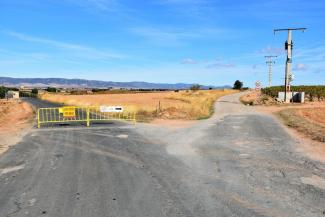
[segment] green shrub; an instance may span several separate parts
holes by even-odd
[[[8,90],[9,89],[3,86],[0,86],[0,98],[5,98],[5,95]]]

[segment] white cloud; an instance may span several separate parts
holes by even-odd
[[[217,58],[213,61],[209,61],[207,62],[208,64],[207,63],[206,68],[234,68],[235,66],[235,64],[224,61],[222,58]]]
[[[95,48],[82,45],[78,44],[68,43],[60,41],[44,38],[32,36],[16,32],[10,31],[1,31],[4,33],[20,40],[30,42],[42,44],[56,48],[66,50],[73,52],[78,55],[86,58],[95,59],[104,59],[121,58],[125,56],[118,54],[100,50]]]
[[[166,46],[176,46],[183,45],[187,44],[189,40],[200,39],[208,40],[213,39],[225,37],[229,31],[221,29],[213,28],[194,28],[190,29],[172,28],[160,27],[162,28],[142,27],[136,27],[129,29],[132,33],[145,38],[147,40],[156,44]]]
[[[297,63],[299,64],[296,64],[293,70],[300,71],[306,71],[308,68],[308,66],[302,63]]]
[[[196,37],[196,33],[190,33],[185,31],[175,30],[162,29],[146,27],[139,27],[135,28],[130,28],[131,32],[135,34],[143,37],[148,40],[157,44],[164,45],[171,45],[171,46],[184,44],[184,39],[186,39]]]
[[[197,64],[197,61],[194,60],[190,58],[185,58],[187,59],[183,59],[181,62],[181,64]]]
[[[234,64],[226,63],[215,63],[207,65],[207,68],[232,68],[236,66]]]
[[[167,6],[172,10],[173,14],[176,14],[193,18],[198,19],[213,19],[211,18],[215,16],[215,2],[210,0],[156,0],[155,2],[160,5]]]
[[[113,0],[90,0],[86,1],[92,4],[97,8],[101,10],[107,11],[111,11],[114,10],[114,9],[117,5],[117,1]]]
[[[103,11],[108,12],[114,12],[118,11],[121,6],[119,2],[116,0],[65,0],[65,1],[81,7],[86,9]]]
[[[284,48],[276,47],[268,46],[266,47],[261,49],[257,51],[260,54],[266,54],[279,55],[285,53],[285,52]]]

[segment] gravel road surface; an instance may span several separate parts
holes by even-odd
[[[46,217],[175,217],[180,216],[193,217],[278,216],[325,217],[325,164],[310,159],[294,151],[296,143],[274,118],[256,112],[254,108],[241,105],[238,100],[240,93],[223,97],[216,103],[214,117],[185,128],[171,128],[145,124],[130,125],[123,123],[113,123],[93,125],[89,128],[82,126],[61,126],[33,129],[16,145],[0,157],[0,217]],[[38,100],[29,100],[35,106],[51,106]]]

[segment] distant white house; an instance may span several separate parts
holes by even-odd
[[[9,99],[13,98],[11,99],[18,99],[19,97],[19,91],[7,91],[6,95],[5,93],[5,98]]]

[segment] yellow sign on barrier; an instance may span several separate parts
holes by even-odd
[[[89,127],[91,122],[105,121],[118,120],[131,121],[136,123],[136,114],[133,112],[124,111],[126,110],[120,108],[120,112],[107,110],[103,110],[103,107],[97,106],[82,107],[72,106],[66,106],[64,107],[43,108],[39,108],[37,113],[38,119],[38,128],[40,128],[41,124],[58,123],[66,123],[81,122],[85,122]]]
[[[76,116],[76,107],[66,106],[68,107],[65,107],[59,108],[59,113],[64,115],[63,116],[63,117],[68,118],[72,118]]]

